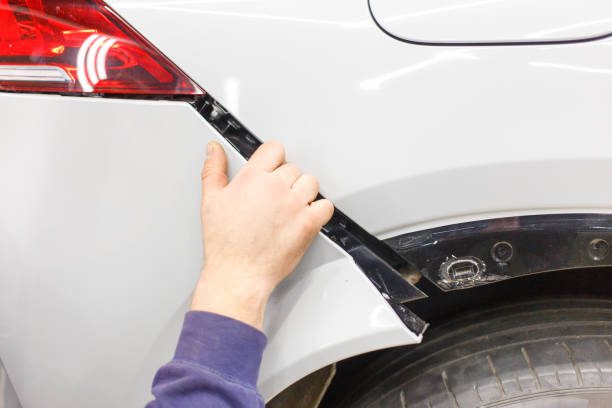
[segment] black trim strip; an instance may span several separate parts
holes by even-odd
[[[415,264],[420,272],[440,289],[446,291],[471,288],[498,282],[515,277],[561,270],[612,266],[612,214],[547,214],[543,215],[521,216],[482,220],[451,225],[404,234],[384,240],[398,253]]]
[[[369,13],[376,26],[387,35],[392,38],[401,42],[415,45],[428,46],[521,46],[544,45],[555,45],[581,43],[596,41],[612,37],[612,33],[601,34],[596,36],[564,40],[515,41],[467,42],[439,42],[412,40],[400,37],[394,34],[389,31],[379,23],[372,10],[371,4],[371,0],[367,1]]]
[[[322,233],[348,253],[363,272],[372,282],[410,330],[418,335],[422,334],[428,325],[405,307],[403,303],[426,297],[423,292],[405,280],[398,271],[410,268],[409,263],[389,246],[367,232],[336,207],[332,219],[322,228]],[[255,136],[210,95],[204,95],[191,104],[200,114],[207,121],[247,160],[263,142]]]

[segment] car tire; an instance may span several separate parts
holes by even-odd
[[[527,408],[612,407],[612,300],[558,299],[520,303],[467,314],[430,332],[419,346],[398,348],[388,351],[360,371],[361,378],[356,378],[354,392],[339,406],[362,408],[469,408],[480,407]]]

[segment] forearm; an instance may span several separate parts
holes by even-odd
[[[194,292],[191,309],[186,318],[174,359],[159,370],[154,380],[153,391],[156,400],[150,403],[149,408],[228,407],[263,407],[263,402],[256,389],[256,381],[266,339],[261,331],[266,304],[274,288],[293,270],[320,229],[332,217],[333,205],[326,199],[317,199],[318,182],[312,175],[304,174],[295,166],[285,162],[284,148],[279,143],[270,142],[262,144],[230,183],[227,176],[227,159],[219,143],[209,143],[207,150],[207,157],[202,174],[202,219],[205,266]]]
[[[152,391],[156,399],[148,404],[146,408],[231,407],[263,407],[264,403],[256,389],[256,380],[266,339],[264,334],[250,326],[230,318],[207,312],[193,311],[187,313],[175,355],[172,361],[160,368],[154,378]]]
[[[262,331],[265,308],[272,289],[263,286],[257,287],[253,284],[245,280],[241,281],[228,281],[223,278],[229,274],[223,273],[208,274],[205,270],[195,288],[191,305],[191,310],[209,312],[230,317],[254,327]]]

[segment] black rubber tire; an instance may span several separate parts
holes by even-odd
[[[486,407],[523,408],[612,407],[612,301],[567,299],[550,301],[537,301],[506,306],[470,314],[431,331],[421,346],[392,349],[368,365],[361,373],[362,379],[355,379],[353,392],[341,403],[340,407],[371,408],[463,408]]]

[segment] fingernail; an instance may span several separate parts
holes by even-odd
[[[209,142],[207,145],[207,151],[206,149],[207,155],[211,155],[213,153],[214,149],[214,144],[213,142]]]

